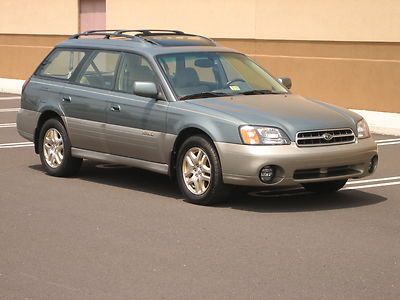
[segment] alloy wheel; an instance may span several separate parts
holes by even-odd
[[[184,157],[182,165],[182,172],[184,181],[187,188],[190,192],[196,195],[201,195],[205,193],[208,189],[210,185],[211,179],[211,164],[209,158],[205,152],[205,151],[197,147],[193,147],[187,151]]]
[[[64,156],[64,144],[62,136],[58,130],[54,128],[49,128],[46,132],[44,137],[43,146],[44,157],[47,163],[51,168],[55,168],[59,167],[62,163]]]

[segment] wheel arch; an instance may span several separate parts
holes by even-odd
[[[39,155],[39,139],[40,131],[45,122],[50,119],[56,119],[60,121],[65,128],[65,125],[61,116],[56,111],[52,110],[46,110],[41,113],[41,114],[38,120],[36,128],[34,134],[34,143],[35,153]]]
[[[219,156],[217,148],[215,146],[213,138],[204,130],[198,127],[187,127],[179,132],[178,136],[175,140],[172,151],[170,156],[169,167],[169,175],[174,182],[176,179],[176,170],[177,156],[179,149],[186,139],[192,136],[199,135],[197,136],[202,136],[211,142],[214,146],[217,152],[218,156]]]

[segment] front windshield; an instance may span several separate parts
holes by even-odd
[[[157,58],[172,87],[179,99],[183,100],[190,99],[210,97],[242,95],[271,94],[278,94],[287,93],[287,90],[270,75],[250,59],[244,55],[236,53],[218,52],[199,52],[197,53],[178,53],[158,56]]]

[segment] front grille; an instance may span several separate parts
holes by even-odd
[[[322,178],[332,177],[339,176],[356,176],[361,174],[362,173],[358,170],[357,170],[355,166],[339,166],[335,167],[322,168],[308,169],[304,169],[296,170],[294,173],[293,178],[296,180],[302,180]]]
[[[296,136],[296,142],[299,147],[322,146],[331,145],[335,145],[351,143],[355,142],[355,136],[353,132],[349,127],[344,129],[331,129],[311,131],[306,131],[298,132]]]

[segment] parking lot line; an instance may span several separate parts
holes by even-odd
[[[0,109],[0,113],[3,112],[14,112],[19,111],[19,108],[8,108],[6,109]]]
[[[0,128],[9,128],[16,127],[16,123],[2,123],[4,124],[0,124]]]
[[[400,178],[400,176],[393,176],[395,177],[378,178],[375,179],[359,180],[350,181],[346,184],[349,185],[356,184],[367,183],[383,181],[399,180]]]
[[[392,138],[394,139],[389,139],[377,140],[374,142],[379,143],[392,142],[396,141],[400,141],[400,138]]]
[[[18,100],[22,97],[0,97],[0,101],[3,100]]]
[[[378,187],[389,186],[396,185],[400,185],[400,181],[397,181],[393,182],[381,183],[368,185],[352,186],[343,188],[342,190],[346,190],[361,189],[371,188]]]
[[[381,143],[377,143],[378,146],[393,145],[395,145],[400,144],[400,141],[394,141],[396,142],[391,142]]]
[[[8,143],[0,144],[0,149],[19,148],[24,147],[32,147],[34,144],[31,142],[17,142],[15,143]]]

